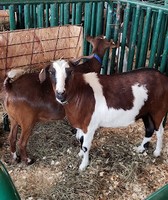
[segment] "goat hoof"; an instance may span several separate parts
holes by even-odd
[[[138,153],[143,153],[145,150],[145,148],[140,145],[141,146],[135,147],[134,146],[134,150]]]
[[[28,165],[30,165],[34,163],[35,161],[35,159],[33,159],[27,158],[26,163]]]
[[[160,151],[155,150],[153,153],[153,154],[155,157],[159,157],[160,155]]]
[[[89,164],[89,163],[85,164],[81,164],[79,167],[79,172],[81,172],[85,170]]]

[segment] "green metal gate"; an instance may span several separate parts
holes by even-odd
[[[123,72],[123,64],[126,47],[127,46],[129,50],[128,53],[127,70],[130,70],[147,66],[157,68],[162,72],[168,74],[168,0],[149,0],[145,1],[131,0],[105,1],[93,0],[94,1],[82,0],[56,0],[58,1],[46,0],[41,1],[39,0],[20,1],[14,0],[1,0],[0,4],[4,9],[8,9],[10,14],[10,30],[25,28],[35,28],[64,25],[67,24],[82,24],[84,28],[84,36],[89,35],[95,36],[97,35],[104,34],[108,39],[112,39],[116,42],[120,42],[121,46],[120,57],[116,68],[116,49],[106,52],[103,61],[103,68],[102,73],[105,74],[109,73],[111,74],[116,71]],[[84,47],[83,52],[85,56],[92,50],[84,37]],[[122,36],[121,40],[119,39],[121,35],[121,26],[123,23],[122,32]],[[129,43],[127,43],[127,35],[129,35]],[[130,27],[130,33],[127,31]]]

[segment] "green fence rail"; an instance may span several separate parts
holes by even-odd
[[[116,49],[108,50],[105,55],[103,61],[103,68],[102,73],[105,74],[109,73],[111,74],[117,71],[122,72],[126,67],[126,70],[130,70],[147,66],[148,67],[153,67],[157,68],[162,72],[168,74],[168,4],[167,0],[158,1],[152,0],[145,1],[131,0],[105,1],[95,0],[91,1],[85,0],[59,0],[55,1],[47,0],[40,1],[40,0],[18,1],[14,0],[1,0],[0,5],[9,10],[10,18],[10,30],[47,27],[69,24],[78,24],[84,26],[84,47],[83,52],[85,56],[90,53],[91,49],[90,45],[86,42],[85,37],[86,35],[90,35],[94,36],[104,34],[109,39],[113,39],[114,42],[119,42],[121,45],[120,56],[117,60],[116,53]],[[124,58],[126,54],[126,48],[129,49],[127,57],[127,65],[125,65]]]

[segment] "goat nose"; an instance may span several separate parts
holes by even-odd
[[[58,91],[56,94],[56,97],[59,101],[64,102],[66,101],[66,97],[65,92],[59,93]]]

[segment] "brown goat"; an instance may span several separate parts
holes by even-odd
[[[94,134],[98,127],[125,127],[139,119],[142,119],[144,123],[146,133],[141,145],[137,148],[137,152],[143,152],[151,139],[152,135],[156,130],[157,141],[156,148],[154,152],[154,156],[159,156],[162,148],[162,139],[164,130],[162,122],[168,110],[168,78],[157,70],[153,69],[140,69],[120,74],[108,75],[101,75],[94,72],[85,74],[79,73],[75,73],[73,69],[69,66],[67,62],[63,60],[55,61],[49,70],[57,101],[64,105],[67,118],[73,127],[77,128],[77,137],[81,142],[81,149],[79,155],[83,157],[83,159],[79,169],[84,170],[89,163],[89,152]]]
[[[4,104],[11,123],[10,129],[9,140],[12,157],[15,162],[19,158],[16,154],[16,143],[17,137],[18,127],[20,124],[21,130],[21,135],[18,144],[21,160],[25,161],[27,164],[31,164],[34,161],[28,157],[26,149],[27,143],[30,135],[35,124],[39,121],[45,121],[63,119],[65,116],[64,108],[56,102],[50,79],[49,78],[48,67],[47,67],[41,71],[40,75],[37,73],[26,74],[19,76],[20,72],[16,70],[11,70],[4,82],[4,87],[5,95]],[[99,36],[94,38],[88,36],[87,39],[93,46],[93,53],[99,56],[99,60],[102,59],[106,49],[110,47],[111,43]],[[85,73],[92,71],[100,72],[101,67],[101,63],[93,56],[93,58],[85,62],[85,64],[81,64],[75,67],[76,70]],[[39,75],[41,81],[39,81]]]

